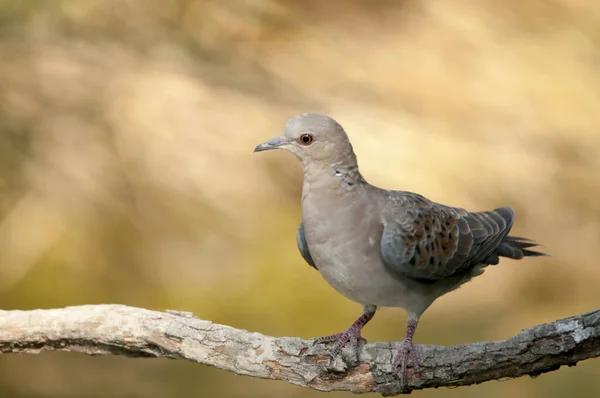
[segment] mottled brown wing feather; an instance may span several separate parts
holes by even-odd
[[[433,282],[465,271],[475,265],[485,263],[494,253],[511,228],[514,214],[510,208],[502,208],[486,212],[470,213],[463,209],[454,208],[435,203],[419,195],[402,192],[392,199],[394,211],[388,215],[381,242],[381,254],[385,265],[393,272],[420,280]]]

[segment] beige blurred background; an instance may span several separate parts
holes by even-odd
[[[600,6],[596,0],[459,0],[455,1],[329,0],[188,0],[54,1],[0,0],[0,306],[4,309],[48,308],[91,303],[119,303],[161,310],[168,308],[192,311],[199,317],[271,335],[311,337],[342,331],[360,314],[361,308],[336,293],[300,258],[295,245],[295,231],[300,219],[301,166],[289,153],[252,154],[255,145],[280,133],[287,119],[299,112],[325,112],[340,121],[352,138],[364,176],[371,182],[389,188],[417,191],[437,201],[476,210],[511,204],[518,212],[514,233],[537,239],[554,257],[516,262],[505,260],[478,279],[435,303],[422,319],[415,342],[448,345],[508,338],[522,329],[600,307],[600,244]],[[37,356],[0,355],[0,398],[318,397],[323,394],[278,382],[253,379],[185,362],[47,353]],[[592,360],[545,375],[463,388],[415,392],[420,397],[600,397],[600,362]],[[367,340],[395,341],[403,337],[405,312],[387,308],[364,330]],[[332,393],[332,397],[348,397],[351,393]]]

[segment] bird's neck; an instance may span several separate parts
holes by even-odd
[[[311,162],[304,165],[304,186],[305,194],[310,193],[307,191],[316,191],[320,190],[325,191],[337,191],[340,193],[353,192],[365,181],[360,172],[354,156],[350,159],[346,158],[344,161],[324,162]]]
[[[341,162],[337,163],[330,164],[330,170],[333,174],[334,179],[338,179],[348,190],[352,190],[350,188],[354,187],[358,184],[364,182],[364,178],[362,176],[356,163],[356,162],[349,164]]]

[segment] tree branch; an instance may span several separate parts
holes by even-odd
[[[296,338],[275,338],[201,320],[188,313],[170,311],[160,312],[119,305],[89,305],[59,309],[24,311],[0,311],[0,353],[37,354],[44,350],[72,351],[95,355],[122,355],[132,357],[162,357],[184,359],[255,377],[287,381],[293,384],[324,391],[345,390],[361,393],[374,391],[386,395],[394,395],[413,390],[433,387],[470,385],[491,380],[539,374],[557,369],[563,365],[574,366],[578,361],[600,356],[600,309],[584,314],[533,327],[505,341],[475,343],[456,347],[418,346],[421,368],[415,372],[409,368],[407,389],[400,392],[397,376],[391,371],[392,356],[398,347],[397,343],[383,343],[367,344],[361,351],[361,361],[355,364],[348,350],[344,350],[343,356],[328,364],[328,347],[322,345],[312,346],[311,342]]]

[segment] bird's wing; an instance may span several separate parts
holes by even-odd
[[[300,223],[296,235],[297,245],[301,255],[308,264],[316,269],[317,268],[312,258],[308,248],[304,231],[303,224],[304,223]]]
[[[498,262],[496,251],[512,226],[515,212],[509,208],[499,208],[491,211],[470,213],[462,209],[450,207],[435,203],[419,195],[406,192],[399,192],[391,199],[390,204],[393,208],[387,217],[381,241],[381,253],[384,264],[392,273],[430,283],[461,273],[478,264],[494,264]]]

